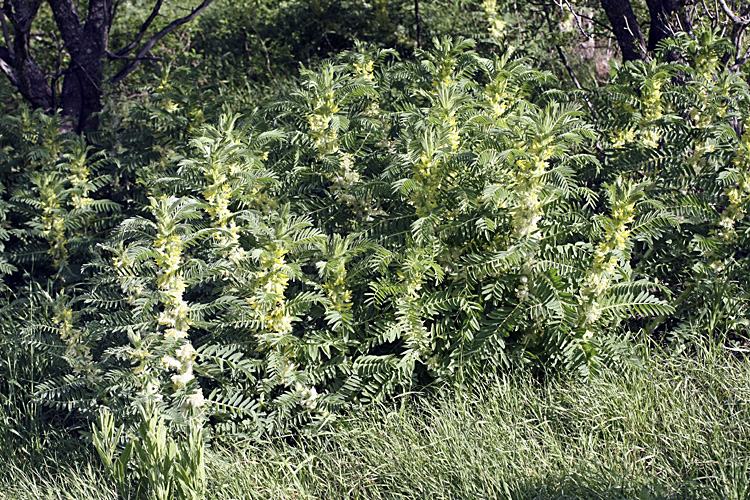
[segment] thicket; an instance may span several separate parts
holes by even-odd
[[[384,50],[361,43],[325,61],[303,67],[281,95],[261,102],[227,96],[191,82],[194,70],[166,65],[141,91],[146,98],[110,101],[97,132],[65,133],[61,117],[19,106],[0,117],[0,284],[0,420],[0,450],[20,450],[30,458],[45,447],[49,425],[91,440],[121,496],[198,499],[205,486],[204,444],[324,427],[348,408],[419,389],[473,385],[492,375],[529,367],[539,376],[565,371],[584,379],[593,373],[622,368],[638,358],[632,341],[645,339],[689,352],[696,338],[709,338],[734,348],[747,337],[750,170],[750,96],[746,67],[727,69],[725,59],[733,47],[709,28],[661,42],[661,57],[615,66],[609,83],[594,92],[566,88],[555,75],[500,42],[504,23],[483,3],[483,38],[438,37],[425,49]]]

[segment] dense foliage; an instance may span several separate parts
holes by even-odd
[[[20,105],[0,118],[0,416],[11,430],[0,430],[0,451],[21,448],[30,457],[47,445],[42,428],[53,422],[91,440],[121,496],[137,498],[199,498],[206,485],[204,443],[322,428],[356,405],[389,399],[416,389],[472,386],[496,375],[528,368],[538,377],[564,372],[583,380],[602,372],[621,371],[638,360],[636,339],[691,352],[698,338],[731,347],[746,340],[749,293],[750,93],[746,68],[727,63],[734,46],[707,27],[660,42],[658,57],[615,65],[608,83],[593,92],[570,88],[506,41],[513,18],[501,19],[494,1],[470,10],[478,40],[436,36],[424,50],[398,39],[390,50],[344,40],[329,48],[352,47],[327,59],[301,66],[297,80],[288,80],[281,63],[274,74],[265,44],[268,84],[285,90],[262,100],[238,93],[233,72],[229,86],[193,84],[196,74],[208,80],[234,61],[216,58],[214,69],[182,67],[184,53],[152,75],[142,74],[138,98],[111,100],[100,117],[101,129],[80,135],[67,131],[63,117]],[[374,25],[362,26],[362,38],[378,38],[379,29],[394,33],[386,15]],[[302,6],[293,2],[276,10],[254,3],[260,19]],[[237,42],[228,26],[214,48]],[[301,57],[291,39],[278,53]]]

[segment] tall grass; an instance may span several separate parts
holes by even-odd
[[[23,499],[46,500],[117,500],[117,495],[112,484],[108,483],[104,477],[89,463],[66,463],[66,459],[62,458],[58,463],[49,462],[43,466],[32,469],[7,462],[0,466],[0,500],[19,500]]]
[[[419,399],[394,407],[376,407],[352,413],[335,428],[316,437],[302,437],[293,445],[277,442],[228,453],[213,462],[214,491],[224,492],[219,498],[431,498],[651,498],[674,497],[747,498],[750,493],[750,364],[719,353],[704,352],[697,358],[655,356],[624,374],[598,374],[587,383],[559,380],[542,385],[525,376],[503,378],[458,394],[445,394],[433,399]]]
[[[489,379],[485,385],[428,397],[414,395],[389,406],[374,406],[354,411],[323,432],[258,443],[239,443],[213,451],[209,461],[209,499],[368,499],[403,498],[456,499],[497,498],[529,499],[600,498],[687,498],[742,499],[750,497],[750,362],[719,351],[704,351],[692,357],[654,355],[622,374],[600,373],[583,383],[560,379],[540,383],[525,374]],[[116,497],[97,471],[79,462],[29,472],[7,465],[0,484],[0,499],[68,498],[107,499]]]

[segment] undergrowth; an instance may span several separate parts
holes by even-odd
[[[197,500],[232,490],[209,482],[225,476],[228,485],[275,463],[272,451],[289,464],[252,487],[262,495],[275,483],[299,496],[367,496],[371,487],[387,496],[533,496],[537,491],[629,491],[637,485],[674,495],[685,489],[737,498],[747,494],[745,440],[740,427],[745,392],[719,368],[702,376],[694,360],[661,358],[666,371],[634,367],[637,337],[687,353],[710,340],[730,350],[747,346],[750,260],[750,89],[746,73],[719,64],[732,47],[711,30],[662,42],[660,58],[621,65],[600,92],[566,91],[557,79],[508,47],[486,52],[475,41],[458,37],[435,39],[430,50],[415,50],[413,58],[362,45],[311,68],[304,67],[288,94],[242,117],[188,81],[187,72],[165,70],[143,98],[112,112],[101,131],[83,136],[61,132],[61,117],[21,107],[0,118],[0,421],[0,456],[37,463],[14,476],[31,489],[57,476],[39,472],[52,451],[77,439],[93,445],[120,497],[142,500]],[[247,471],[206,452],[243,439],[264,462]],[[446,397],[407,404],[404,394],[444,386]],[[302,433],[294,447],[251,444]],[[530,374],[571,379],[534,387]],[[499,377],[500,388],[464,393]],[[394,417],[380,405],[404,400]],[[85,469],[71,469],[71,492]]]
[[[408,395],[388,405],[372,405],[352,410],[332,427],[322,433],[287,436],[261,442],[230,442],[213,448],[207,455],[208,499],[419,498],[442,499],[507,498],[635,498],[639,499],[682,498],[744,499],[750,492],[750,430],[746,424],[750,411],[750,363],[719,350],[704,350],[692,355],[647,354],[645,361],[618,374],[597,373],[587,383],[555,376],[543,383],[523,371],[470,388],[431,395]],[[0,499],[116,499],[114,491],[96,467],[83,462],[61,463],[29,470],[18,464],[3,467]]]

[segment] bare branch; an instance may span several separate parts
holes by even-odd
[[[13,27],[16,33],[21,32],[25,33],[30,31],[32,22],[36,16],[42,0],[25,0],[21,1],[18,0],[10,2],[6,0],[3,4],[3,11]]]
[[[729,6],[727,5],[726,0],[718,0],[719,3],[724,11],[727,15],[734,23],[742,25],[746,25],[750,24],[750,18],[743,18],[739,16],[731,10]]]
[[[13,57],[12,39],[11,40],[4,12],[0,11],[0,27],[2,30],[3,37],[7,48],[9,52],[11,57]]]
[[[736,31],[734,35],[735,53],[735,60],[740,59],[741,55],[746,26],[740,25]]]
[[[120,0],[114,0],[110,5],[110,19],[113,20],[115,19],[119,5],[120,5]]]
[[[717,24],[720,20],[719,17],[720,8],[719,7],[718,0],[714,0],[714,5],[715,9],[714,10],[716,14],[716,20]],[[711,26],[714,28],[719,25],[718,24],[715,26]]]
[[[735,59],[735,64],[734,64],[728,68],[732,71],[736,71],[745,63],[750,59],[750,45],[745,52],[740,56],[739,50]]]
[[[167,4],[177,10],[181,10],[186,12],[190,12],[191,10],[190,8],[184,7],[176,4],[167,0]]]
[[[19,87],[20,83],[18,76],[12,66],[13,62],[13,58],[12,55],[8,49],[4,47],[0,47],[0,69],[9,79],[12,85]]]
[[[701,0],[705,12],[707,16],[711,21],[715,20],[715,17],[713,13],[709,8],[706,3],[706,0]]]
[[[564,10],[563,1],[567,7],[569,11],[573,16],[576,22],[578,28],[582,35],[587,39],[594,38],[590,34],[586,32],[581,22],[581,16],[575,11],[573,7],[568,0],[558,0],[559,2],[557,5],[562,12]]]
[[[0,59],[0,68],[6,75],[10,81],[12,85],[16,87],[20,87],[20,82],[13,68],[8,65],[4,60]]]
[[[204,1],[187,16],[175,20],[170,23],[164,28],[149,39],[138,51],[134,58],[133,62],[124,68],[111,79],[111,83],[115,85],[119,83],[138,67],[140,62],[159,40],[179,27],[193,20],[207,7],[211,4],[213,0],[202,0]]]
[[[612,27],[612,30],[616,37],[624,60],[648,60],[648,55],[645,40],[632,7],[629,1],[615,0],[600,0],[600,3],[606,14]]]
[[[275,84],[278,86],[278,82],[273,71],[271,67],[271,63],[270,59],[269,52],[266,45],[264,40],[252,22],[248,23],[255,33],[259,40],[263,49],[265,56],[266,60],[267,68]],[[247,39],[245,39],[245,48],[248,52],[247,43]]]
[[[570,65],[564,52],[560,44],[556,42],[555,47],[561,62],[565,68],[575,87],[579,90],[583,90],[583,89],[575,73]],[[545,2],[543,5],[543,10],[547,23],[550,34],[554,34],[553,24],[549,12],[549,6]],[[584,99],[592,114],[592,117],[596,123],[598,116],[593,106],[585,93],[583,95]]]
[[[582,19],[588,21],[594,25],[604,29],[604,31],[593,31],[593,34],[597,37],[603,37],[614,38],[611,26],[599,21],[592,16],[587,15],[579,12],[578,16]]]
[[[158,15],[164,0],[157,0],[157,1],[152,11],[147,19],[142,25],[136,38],[130,43],[114,53],[118,56],[123,56],[132,50],[140,44],[151,25]]]
[[[124,55],[119,55],[110,51],[106,51],[105,54],[110,60],[117,60],[134,61],[138,58]],[[142,60],[153,61],[160,61],[163,59],[150,55],[146,55],[140,59]]]
[[[749,58],[750,60],[750,47],[748,47],[748,48],[745,52],[742,57],[738,59],[738,67],[745,63]]]

